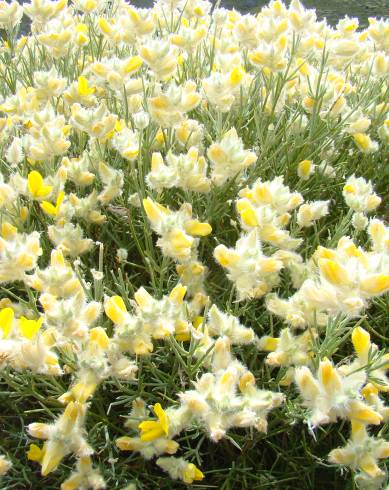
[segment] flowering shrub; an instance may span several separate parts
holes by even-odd
[[[356,18],[343,18],[334,29],[295,0],[288,6],[273,0],[255,16],[212,6],[207,0],[157,0],[151,9],[136,8],[122,0],[34,0],[24,4],[0,2],[0,26],[4,35],[0,48],[0,151],[0,365],[2,408],[0,458],[1,488],[121,489],[180,488],[185,484],[205,488],[343,488],[347,479],[361,489],[387,488],[384,460],[389,454],[387,431],[388,354],[389,228],[385,223],[389,180],[389,20],[371,18],[367,29],[359,30]],[[19,38],[18,31],[23,14],[31,18],[31,34]]]

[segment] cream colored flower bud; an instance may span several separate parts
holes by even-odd
[[[6,160],[13,165],[17,165],[17,164],[21,163],[24,157],[24,153],[22,144],[22,140],[19,138],[15,137],[12,142],[11,144],[7,149],[5,156]]]
[[[5,456],[1,455],[0,456],[0,476],[4,475],[5,474],[9,471],[12,466],[12,464]]]
[[[50,425],[43,423],[30,423],[28,427],[28,431],[31,436],[40,439],[48,439],[51,433],[51,429]]]
[[[359,212],[353,214],[352,219],[352,224],[356,230],[365,230],[368,225],[368,219],[363,213]]]

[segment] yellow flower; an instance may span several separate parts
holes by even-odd
[[[370,336],[367,331],[360,327],[353,328],[352,337],[352,342],[355,350],[359,358],[362,358],[363,360],[367,360],[367,356],[371,345],[370,340]]]
[[[326,358],[319,364],[318,374],[319,380],[325,389],[328,391],[340,390],[342,384],[341,379],[335,368],[329,360]]]
[[[51,192],[53,187],[45,185],[43,179],[42,175],[37,171],[33,171],[28,174],[28,189],[31,194],[33,198],[39,198],[47,196]]]
[[[173,229],[169,235],[168,239],[170,242],[175,254],[178,258],[183,258],[189,255],[191,248],[193,244],[193,238],[187,235],[182,231],[178,229]]]
[[[184,482],[190,484],[194,481],[200,481],[204,478],[204,474],[195,465],[191,463],[189,463],[185,469],[184,469],[182,474]]]
[[[126,317],[127,311],[125,304],[123,300],[120,296],[112,296],[106,301],[104,306],[105,312],[107,316],[113,323],[118,324],[123,323]]]
[[[22,316],[19,320],[19,329],[22,335],[26,338],[30,340],[32,340],[37,334],[42,325],[43,321],[43,317],[38,318],[40,319],[34,320],[30,320]]]
[[[144,442],[149,442],[164,436],[168,436],[168,419],[165,411],[164,411],[159,403],[154,405],[154,411],[158,418],[158,421],[145,421],[141,422],[138,426],[141,432],[140,435],[140,439]]]
[[[338,286],[346,285],[350,283],[349,276],[346,269],[335,261],[330,259],[320,258],[318,262],[319,267],[320,271],[325,279],[331,283]]]
[[[0,311],[0,328],[3,332],[3,337],[6,338],[8,337],[11,331],[13,319],[14,319],[14,312],[12,308],[8,307],[6,307]]]
[[[41,448],[35,444],[30,444],[29,451],[28,449],[27,456],[28,460],[41,463],[43,459],[45,452],[45,445]]]
[[[57,216],[58,213],[65,196],[65,194],[62,190],[58,195],[56,200],[56,204],[54,205],[51,203],[47,201],[43,201],[40,205],[43,210],[43,211],[52,216]]]
[[[265,336],[260,338],[260,349],[266,351],[271,352],[276,350],[279,344],[279,338],[269,336]]]
[[[84,25],[86,28],[85,24],[79,24],[76,28],[77,35],[75,41],[77,45],[82,46],[88,43],[89,39],[86,33],[87,31],[84,30]]]
[[[162,458],[157,458],[156,464],[170,475],[174,479],[180,479],[184,482],[188,484],[192,484],[196,480],[200,481],[204,478],[203,474],[194,464],[190,463],[183,458],[167,457]]]
[[[106,19],[102,18],[98,19],[98,24],[100,28],[103,33],[108,35],[112,33],[112,29]]]
[[[96,7],[97,6],[97,2],[93,0],[87,0],[85,3],[84,9],[88,12],[89,12],[93,11]]]
[[[177,322],[175,326],[175,336],[176,340],[183,342],[188,341],[191,339],[191,335],[189,330],[188,327],[188,323],[186,322]]]
[[[41,472],[42,476],[46,476],[53,471],[57,469],[62,460],[66,455],[63,443],[58,441],[46,445],[47,449],[44,454],[41,464]]]
[[[1,236],[7,240],[11,239],[16,236],[17,232],[17,228],[7,222],[3,222],[1,226]]]
[[[237,263],[239,259],[239,258],[238,254],[234,251],[229,249],[223,245],[220,245],[215,248],[214,253],[215,258],[220,265],[224,267],[229,267]]]
[[[389,275],[383,274],[373,274],[363,279],[360,284],[362,291],[370,295],[379,295],[385,292],[389,289]]]
[[[193,236],[205,236],[209,235],[212,231],[212,227],[207,223],[202,223],[197,220],[191,220],[186,223],[185,224],[185,228],[186,232]]]
[[[238,85],[241,81],[244,76],[245,72],[243,68],[241,66],[237,66],[231,71],[230,75],[229,80],[232,87],[234,87]]]
[[[29,209],[25,206],[23,206],[20,210],[19,217],[20,215],[20,218],[23,222],[26,221],[27,218],[29,213],[28,210]]]
[[[131,72],[131,74],[135,72],[142,66],[143,62],[142,58],[139,56],[135,56],[133,57],[132,57],[125,63],[124,68],[125,73],[130,74]]]
[[[237,210],[242,220],[245,225],[251,227],[255,227],[259,225],[258,220],[254,209],[251,205],[249,201],[244,199],[242,199],[237,201]]]
[[[309,73],[309,68],[306,62],[303,58],[297,58],[296,61],[297,66],[298,64],[298,69],[301,74],[305,76],[307,76]]]
[[[355,421],[363,424],[370,425],[379,425],[382,421],[382,416],[377,412],[363,403],[357,400],[352,400],[349,404],[349,417],[351,421]]]
[[[79,382],[74,385],[68,393],[65,393],[65,395],[70,394],[69,399],[65,396],[63,400],[65,402],[76,401],[80,403],[85,403],[93,394],[96,391],[97,385],[96,383],[87,383]]]
[[[304,180],[307,180],[313,172],[314,170],[314,166],[312,160],[302,160],[298,165],[298,176]]]
[[[152,298],[150,294],[142,287],[136,291],[134,295],[134,298],[136,302],[141,309],[143,309],[150,305]]]
[[[374,485],[374,478],[380,477],[385,474],[378,466],[379,459],[388,458],[389,450],[389,443],[383,439],[379,439],[369,436],[365,424],[356,421],[352,421],[352,425],[351,438],[345,446],[337,448],[331,451],[329,455],[329,461],[336,464],[345,465],[349,466],[354,469],[360,469],[368,476],[373,485],[371,488],[379,488],[381,484]]]
[[[88,96],[94,93],[95,92],[95,88],[94,87],[90,87],[89,84],[88,80],[84,76],[80,76],[78,79],[78,86],[77,88],[79,95],[84,96]]]
[[[147,199],[143,199],[143,206],[147,216],[152,224],[155,225],[159,223],[165,215],[171,214],[171,211],[167,208],[158,203],[153,201],[149,196]]]
[[[343,191],[347,193],[355,194],[356,192],[356,187],[351,184],[347,184],[343,187]]]
[[[378,149],[378,147],[377,143],[371,140],[370,136],[364,133],[355,133],[353,136],[355,142],[358,147],[362,152],[369,153]]]
[[[181,304],[185,295],[187,290],[186,286],[184,286],[180,284],[179,284],[173,288],[169,295],[169,299],[175,303],[177,304]]]
[[[92,329],[91,329],[89,333],[90,341],[96,342],[99,346],[101,349],[105,350],[108,348],[109,342],[109,338],[106,333],[104,329],[101,327],[96,327]]]

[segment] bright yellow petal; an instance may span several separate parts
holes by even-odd
[[[255,384],[255,379],[253,374],[249,371],[242,375],[239,381],[239,389],[244,393],[248,388],[252,388]]]
[[[50,185],[44,185],[43,178],[41,174],[35,170],[34,170],[28,174],[27,183],[28,189],[33,197],[44,197],[48,195],[52,191],[53,187]]]
[[[190,237],[180,230],[175,229],[170,233],[169,238],[173,247],[178,254],[186,252],[186,249],[190,249],[193,243],[193,238]]]
[[[104,306],[106,314],[111,321],[116,324],[120,323],[124,320],[127,310],[125,304],[123,300],[120,296],[113,296],[107,300]]]
[[[181,284],[179,284],[173,288],[169,295],[169,299],[178,304],[181,304],[186,293],[187,289],[186,287]]]
[[[365,455],[361,460],[359,464],[359,467],[372,478],[375,478],[379,476],[384,473],[379,469],[379,468],[374,458],[370,455]]]
[[[154,411],[158,418],[162,429],[167,436],[168,432],[168,419],[165,411],[164,411],[159,403],[158,403],[154,405]]]
[[[96,391],[97,385],[96,383],[81,383],[81,382],[76,384],[70,389],[72,396],[73,400],[81,403],[85,403],[93,394]]]
[[[64,456],[64,450],[58,447],[59,443],[55,445],[53,443],[53,447],[48,446],[43,458],[42,463],[41,472],[42,476],[46,476],[57,468]]]
[[[187,467],[183,469],[182,476],[184,482],[190,485],[193,481],[197,480],[201,480],[204,478],[204,474],[193,464],[188,462]]]
[[[142,66],[143,62],[142,58],[139,56],[135,56],[131,58],[125,63],[124,68],[125,73],[132,73],[139,69]]]
[[[308,178],[312,170],[312,161],[310,160],[302,160],[298,165],[298,176],[302,178]]]
[[[271,193],[267,186],[268,185],[261,183],[263,184],[259,184],[255,187],[254,192],[255,200],[262,203],[271,203],[273,198]]]
[[[244,69],[242,67],[238,66],[237,66],[231,71],[229,79],[232,86],[233,87],[237,86],[241,81],[245,73]]]
[[[249,208],[242,210],[240,213],[241,218],[244,224],[250,227],[255,227],[259,224],[254,210]]]
[[[327,391],[338,390],[341,388],[341,380],[339,376],[331,362],[327,358],[320,363],[318,373],[319,380]]]
[[[335,261],[334,260],[321,258],[318,262],[319,268],[321,273],[326,280],[331,283],[337,286],[341,286],[346,285],[350,282],[348,273],[346,269]]]
[[[14,319],[14,312],[12,308],[8,307],[6,307],[0,311],[0,328],[2,329],[3,333],[3,337],[6,338],[8,337],[11,331],[13,319]]]
[[[214,254],[215,258],[220,265],[224,267],[229,267],[235,264],[239,260],[239,256],[237,255],[235,251],[229,249],[223,245],[219,245],[214,249]]]
[[[149,442],[159,438],[165,435],[165,433],[160,423],[151,421],[146,421],[141,423],[138,427],[141,431],[140,438],[143,442]]]
[[[65,195],[64,191],[60,191],[57,197],[56,202],[56,206],[58,212],[60,206],[62,203],[64,199]]]
[[[35,444],[31,444],[27,453],[27,456],[28,460],[36,462],[41,462],[43,457],[44,453],[40,447]]]
[[[352,341],[355,351],[359,357],[366,357],[369,350],[371,344],[370,341],[370,335],[367,331],[360,327],[355,327],[352,333]]]
[[[156,224],[162,219],[163,215],[170,214],[170,210],[166,208],[158,203],[154,202],[152,199],[148,198],[143,200],[143,206],[147,216],[151,222],[152,224]]]
[[[212,227],[207,223],[202,223],[197,220],[191,220],[185,224],[185,228],[186,232],[193,236],[205,236],[209,235],[212,231]]]
[[[379,425],[382,421],[382,416],[367,405],[357,400],[353,400],[349,405],[349,416],[351,420],[364,424],[373,425]]]
[[[7,222],[3,222],[1,226],[1,235],[4,239],[8,240],[11,239],[16,236],[17,232],[17,228],[9,223]]]
[[[43,179],[40,173],[36,171],[33,171],[28,174],[28,188],[30,192],[34,197],[38,196],[39,191],[43,185]]]
[[[106,333],[104,329],[101,327],[96,327],[92,329],[89,331],[90,340],[95,342],[99,345],[101,349],[105,350],[108,348],[109,342],[109,338]]]
[[[103,33],[109,35],[112,31],[112,30],[106,19],[102,18],[98,19],[98,24],[100,28]]]
[[[145,432],[150,430],[154,430],[158,425],[159,427],[159,422],[150,420],[147,420],[140,423],[139,422],[138,429],[139,429]]]
[[[93,88],[89,87],[89,85],[88,81],[85,76],[80,76],[78,79],[78,93],[82,96],[87,96],[93,94],[95,90],[95,88]]]
[[[363,279],[360,284],[361,290],[370,295],[379,295],[385,292],[389,289],[389,275],[383,274],[375,274]]]
[[[260,339],[259,344],[260,349],[263,350],[271,352],[276,350],[279,343],[279,338],[276,338],[268,336],[265,336]]]
[[[202,472],[199,468],[195,467],[194,472],[195,472],[194,479],[195,480],[199,481],[203,479],[204,478],[204,474]]]
[[[30,320],[22,316],[19,320],[19,328],[22,335],[26,338],[30,340],[32,340],[37,334],[42,325],[43,321],[43,317],[41,317],[37,320]]]
[[[47,201],[44,201],[40,203],[40,206],[45,213],[50,215],[51,216],[56,216],[57,212],[57,208],[51,203]]]

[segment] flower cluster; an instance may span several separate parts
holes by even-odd
[[[269,310],[286,320],[294,328],[304,328],[308,325],[325,326],[329,318],[344,314],[351,318],[358,316],[368,305],[372,298],[382,295],[389,290],[389,264],[387,254],[373,251],[367,251],[357,245],[348,237],[343,237],[339,241],[335,249],[319,246],[306,264],[305,279],[297,291],[287,300],[280,298],[276,295],[268,297],[267,306]]]

